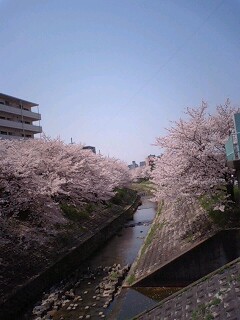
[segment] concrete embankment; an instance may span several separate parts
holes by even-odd
[[[179,320],[184,319],[189,320],[196,319],[229,319],[240,320],[240,307],[239,309],[240,289],[239,277],[240,271],[240,259],[237,259],[194,283],[168,298],[165,299],[152,309],[144,312],[133,319],[137,320],[164,319],[174,319]]]
[[[42,292],[57,282],[71,274],[75,269],[81,267],[81,264],[91,255],[120,229],[126,221],[130,219],[140,204],[141,201],[139,196],[136,196],[133,200],[131,205],[123,211],[113,215],[102,221],[92,228],[92,230],[89,229],[79,240],[78,245],[70,249],[68,253],[61,257],[50,266],[30,279],[23,285],[16,288],[0,306],[0,318],[5,320],[18,319],[19,314],[23,313],[26,308],[39,298]]]
[[[184,253],[190,250],[199,243],[207,239],[217,233],[218,230],[212,225],[205,213],[201,210],[197,210],[186,205],[186,206],[179,207],[169,204],[163,206],[161,214],[156,216],[151,228],[139,253],[137,261],[132,265],[129,276],[125,285],[138,285],[143,281],[163,267]]]

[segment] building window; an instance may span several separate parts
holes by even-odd
[[[7,135],[7,132],[3,131],[0,131],[0,134],[5,135]]]

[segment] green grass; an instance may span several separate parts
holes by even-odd
[[[75,206],[63,203],[59,205],[61,206],[60,207],[63,212],[64,216],[68,219],[75,222],[81,221],[89,218],[89,211],[85,210],[80,210],[77,208]]]
[[[234,198],[237,203],[239,203],[240,201],[240,188],[239,190],[238,186],[234,186]]]
[[[209,304],[200,304],[197,308],[197,309],[192,312],[192,320],[210,320],[214,319],[213,315],[211,313],[208,309],[210,306]]]
[[[233,202],[229,202],[227,203],[224,198],[225,194],[223,190],[216,195],[211,197],[209,196],[202,196],[199,200],[200,204],[202,207],[207,213],[213,222],[215,224],[223,228],[227,226],[239,226],[240,224],[240,207],[238,203]],[[214,208],[220,203],[224,203],[225,208],[223,212],[220,210],[214,210]],[[236,199],[239,199],[240,192],[238,188],[236,186],[234,189],[234,194],[235,192]]]
[[[162,214],[163,205],[164,207],[164,202],[162,201],[158,203],[156,214],[158,216],[160,216],[161,212]]]
[[[209,309],[213,306],[217,306],[218,305],[222,302],[220,298],[215,297],[213,300],[206,304],[200,304],[192,313],[192,320],[210,320],[214,319],[214,317]]]
[[[149,246],[152,242],[157,230],[163,227],[164,226],[164,222],[160,223],[156,223],[155,221],[151,227],[151,228],[144,242],[144,244],[141,251],[140,256],[141,257],[143,256]]]
[[[115,196],[110,200],[110,202],[116,205],[118,205],[122,204],[123,201],[126,196],[127,190],[125,189],[117,189],[116,192]]]
[[[220,304],[221,303],[221,299],[215,297],[210,303],[209,306],[213,306],[214,305],[215,306]]]
[[[112,271],[114,272],[111,272],[110,276],[110,280],[115,281],[113,280],[117,280],[118,276],[117,272],[116,271]]]
[[[139,192],[144,192],[149,195],[151,195],[155,188],[154,189],[154,184],[152,182],[148,181],[141,181],[143,182],[138,182],[132,183],[131,188]]]
[[[108,206],[113,205],[123,206],[128,204],[132,202],[135,197],[136,199],[136,191],[126,188],[118,188],[115,190],[116,194],[108,201]]]
[[[136,279],[135,274],[133,274],[129,275],[129,276],[126,281],[127,281],[128,284],[131,285],[135,282]]]

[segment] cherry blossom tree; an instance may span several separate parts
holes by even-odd
[[[113,196],[116,188],[125,186],[129,181],[129,175],[127,165],[115,159],[108,158],[95,154],[88,150],[83,149],[82,145],[75,144],[69,145],[64,144],[60,139],[53,140],[47,137],[37,140],[33,139],[25,140],[0,140],[0,196],[2,212],[7,212],[10,214],[17,214],[21,211],[30,209],[32,211],[41,209],[41,204],[44,202],[60,201],[62,199],[66,199],[72,203],[79,204],[90,201],[99,201],[106,200]]]
[[[231,170],[226,166],[225,145],[229,132],[233,127],[233,114],[238,111],[232,107],[228,99],[225,104],[217,107],[215,113],[211,115],[207,112],[208,106],[204,101],[199,108],[188,108],[185,113],[185,118],[172,123],[165,136],[157,138],[155,145],[161,148],[163,152],[162,156],[156,162],[156,166],[152,173],[152,180],[156,186],[155,198],[159,200],[176,201],[192,201],[202,196],[213,197],[227,186],[228,193],[231,193]]]
[[[147,165],[148,166],[139,167],[132,169],[129,171],[131,178],[132,181],[137,182],[137,181],[146,179],[147,181],[150,177],[151,167]]]

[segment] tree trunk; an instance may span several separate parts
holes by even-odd
[[[234,184],[232,182],[228,182],[226,188],[227,186],[227,194],[230,195],[230,199],[234,202],[235,202],[234,189]]]

